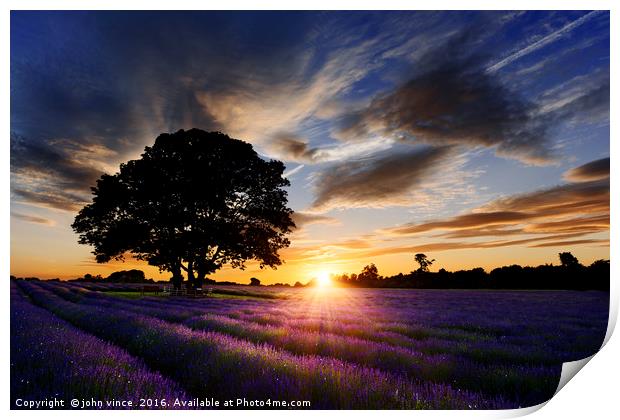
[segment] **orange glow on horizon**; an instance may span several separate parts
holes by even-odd
[[[353,255],[336,251],[327,256],[306,255],[302,256],[294,255],[284,256],[285,263],[274,270],[267,268],[261,270],[256,263],[249,262],[246,271],[225,267],[207,277],[217,281],[230,281],[248,285],[251,277],[258,277],[263,285],[283,283],[293,286],[296,282],[305,284],[314,279],[316,283],[334,290],[331,279],[332,275],[360,273],[365,265],[375,263],[381,276],[391,276],[400,273],[406,274],[418,268],[410,253],[399,253],[370,256]],[[89,253],[89,248],[73,244],[66,246],[54,246],[54,236],[39,242],[47,250],[44,255],[36,254],[39,248],[18,239],[13,239],[11,257],[11,274],[20,277],[37,277],[43,279],[59,278],[63,280],[79,278],[88,273],[105,277],[115,271],[137,269],[144,271],[146,278],[157,280],[168,280],[172,275],[167,272],[159,272],[158,268],[133,259],[128,259],[124,262],[113,262],[105,264],[96,264]],[[571,251],[583,265],[588,265],[598,259],[609,259],[609,246],[597,246],[580,245],[562,248],[532,248],[517,246],[486,249],[465,249],[428,252],[428,257],[436,259],[436,263],[431,267],[431,271],[437,271],[442,268],[451,271],[481,267],[488,272],[497,267],[514,264],[535,266],[548,263],[559,264],[558,251]]]
[[[329,273],[325,271],[322,271],[317,274],[316,279],[316,286],[320,288],[327,288],[332,286],[332,283],[331,278]]]

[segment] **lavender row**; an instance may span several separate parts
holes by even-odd
[[[218,333],[194,331],[184,326],[129,312],[90,304],[86,305],[69,302],[50,292],[32,284],[21,284],[34,300],[81,328],[125,347],[132,353],[140,356],[152,366],[174,378],[194,396],[223,398],[243,397],[257,399],[273,398],[285,400],[310,399],[313,408],[504,408],[516,406],[500,398],[488,398],[473,392],[456,390],[447,385],[407,381],[378,370],[344,362],[338,359],[313,356],[296,356],[268,345],[259,345]]]
[[[519,364],[501,364],[502,359],[486,358],[484,364],[471,361],[467,356],[470,350],[452,343],[447,344],[443,352],[424,352],[427,342],[418,342],[415,350],[355,338],[282,327],[272,327],[244,322],[221,316],[205,315],[189,320],[185,323],[193,328],[219,332],[259,343],[266,343],[296,354],[314,354],[336,358],[404,375],[410,378],[434,382],[448,382],[460,388],[481,391],[490,395],[502,395],[526,405],[531,405],[545,400],[551,396],[556,389],[560,372],[560,365],[550,366]],[[500,346],[495,349],[490,349],[489,354],[493,351],[509,353],[511,349]],[[532,384],[536,384],[536,390],[532,392]]]
[[[57,398],[67,401],[72,398],[103,401],[120,400],[131,401],[138,405],[140,398],[164,398],[170,401],[187,398],[185,393],[177,384],[157,373],[148,370],[143,363],[120,348],[79,330],[45,310],[35,306],[25,299],[11,281],[11,400],[12,408],[21,408],[16,404],[18,400],[29,401]]]
[[[156,298],[128,301],[90,292],[84,295],[100,301],[104,299],[114,306],[139,308],[143,313],[170,321],[178,322],[206,313],[267,325],[273,328],[281,327],[305,332],[312,331],[346,336],[393,345],[431,354],[446,353],[466,355],[479,362],[490,361],[526,364],[556,364],[589,356],[595,352],[604,334],[604,320],[589,325],[581,316],[581,323],[569,317],[557,315],[556,320],[537,321],[532,314],[514,316],[512,328],[508,321],[498,320],[496,315],[488,319],[479,319],[467,328],[453,319],[452,324],[438,327],[428,323],[415,325],[401,321],[380,321],[351,319],[341,315],[329,318],[315,317],[306,314],[307,305],[297,305],[293,308],[286,304],[276,305],[254,302],[242,302],[219,299],[209,299],[205,301],[190,301],[183,299],[164,300]],[[64,288],[56,285],[52,288],[58,293]],[[498,334],[490,334],[487,330],[493,330]],[[333,315],[331,309],[328,314]]]
[[[556,389],[560,371],[560,365],[548,366],[521,364],[500,364],[506,357],[504,353],[514,356],[510,348],[499,343],[484,349],[489,356],[496,352],[505,356],[499,359],[486,358],[483,364],[471,361],[466,357],[471,350],[453,342],[443,343],[442,351],[432,351],[430,355],[418,350],[427,350],[429,343],[436,348],[439,344],[431,340],[415,341],[418,351],[392,346],[388,344],[282,326],[278,327],[238,321],[222,316],[205,315],[186,321],[189,326],[230,335],[257,343],[266,343],[296,354],[312,354],[336,358],[365,366],[374,367],[410,378],[434,382],[448,382],[460,388],[483,392],[490,395],[502,395],[525,405],[532,405],[548,399]],[[177,319],[177,311],[160,306],[162,302],[152,302],[159,305],[146,312],[144,306],[136,307],[134,301],[119,301],[115,299],[107,299],[108,306],[132,312],[149,314],[166,319]],[[98,300],[84,299],[87,304],[101,304]],[[57,293],[58,287],[43,286]],[[187,311],[183,308],[178,308],[183,314]]]
[[[571,346],[561,342],[561,348],[551,348],[549,344],[550,333],[558,335],[557,323],[552,323],[553,329],[528,328],[526,337],[519,333],[518,323],[512,330],[518,332],[505,336],[488,335],[451,328],[440,328],[422,325],[413,325],[402,322],[367,322],[362,326],[350,320],[339,318],[335,320],[319,318],[300,318],[296,312],[279,307],[247,305],[240,311],[234,311],[240,307],[217,299],[194,302],[189,307],[187,299],[183,300],[162,301],[162,299],[146,299],[140,301],[111,298],[102,294],[85,293],[75,288],[67,290],[62,285],[41,285],[72,301],[76,301],[76,291],[99,302],[103,299],[113,306],[131,310],[138,310],[142,313],[170,321],[178,322],[205,312],[265,325],[275,330],[283,328],[306,337],[311,332],[340,335],[399,347],[432,355],[444,353],[468,357],[480,363],[516,363],[522,365],[556,365],[566,361],[586,357],[593,353],[592,343],[596,343],[600,336],[600,329],[580,331],[582,348],[573,340]],[[482,319],[477,325],[486,325]],[[369,343],[361,343],[365,348]]]

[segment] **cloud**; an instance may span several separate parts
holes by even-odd
[[[390,148],[393,142],[389,140],[381,139],[375,139],[367,141],[363,143],[351,144],[343,144],[338,142],[334,145],[323,146],[319,147],[311,147],[308,141],[297,137],[293,135],[278,135],[268,144],[267,149],[269,155],[285,161],[307,164],[314,164],[347,160],[355,157],[360,158],[371,155],[383,150]]]
[[[303,140],[292,136],[282,136],[282,135],[275,138],[270,144],[270,152],[276,156],[284,160],[289,161],[308,163],[314,163],[325,158],[325,152],[318,148],[314,148],[310,147],[308,141]]]
[[[298,245],[298,241],[294,241],[292,246],[282,251],[283,256],[288,263],[304,263],[328,260],[330,264],[336,263],[336,258],[348,259],[351,256],[361,253],[367,253],[369,249],[373,248],[378,241],[374,238],[363,238],[350,238],[337,241],[314,240],[310,242],[305,246]]]
[[[11,212],[11,216],[16,218],[27,222],[45,225],[49,226],[53,226],[55,225],[55,221],[42,217],[31,215],[14,212]]]
[[[288,261],[304,262],[321,261],[325,260],[342,262],[362,260],[367,261],[372,258],[396,254],[413,254],[421,252],[427,253],[466,249],[487,249],[516,246],[525,246],[533,248],[566,246],[579,244],[600,245],[607,244],[608,240],[596,239],[562,240],[571,235],[545,235],[547,236],[510,240],[503,240],[468,242],[452,242],[446,241],[384,247],[377,247],[373,241],[362,241],[357,247],[355,243],[347,245],[345,242],[309,248],[291,248]]]
[[[532,248],[553,247],[562,247],[574,245],[585,245],[583,244],[592,245],[609,246],[609,241],[607,240],[585,239],[580,240],[564,241],[548,242],[531,245]]]
[[[608,157],[594,161],[593,161],[565,172],[563,176],[565,180],[572,182],[586,182],[599,180],[607,178],[610,176],[610,158]]]
[[[413,238],[426,235],[432,232],[439,232],[434,236],[447,239],[470,238],[489,236],[495,237],[512,236],[528,236],[527,238],[500,242],[454,243],[445,246],[484,247],[515,245],[520,241],[524,244],[537,243],[544,240],[572,238],[609,231],[610,219],[609,213],[610,199],[609,178],[603,178],[605,164],[602,160],[592,162],[569,171],[578,181],[540,190],[496,199],[467,213],[461,215],[418,223],[410,223],[378,231],[380,235],[398,238]],[[587,179],[595,173],[595,178]]]
[[[13,188],[12,193],[16,195],[18,202],[48,208],[73,212],[80,210],[88,201],[82,196],[50,188],[40,191],[30,191],[17,188]]]
[[[389,93],[375,97],[367,107],[351,113],[345,118],[338,134],[339,138],[358,140],[378,135],[439,146],[448,145],[463,145],[469,147],[485,147],[494,148],[497,154],[535,164],[549,163],[553,158],[549,144],[546,120],[536,116],[536,106],[503,85],[499,79],[485,70],[483,58],[472,53],[475,48],[476,33],[464,30],[445,44],[421,59],[417,66],[417,74],[406,83]]]
[[[602,68],[586,74],[576,76],[542,93],[539,98],[539,114],[550,123],[567,122],[574,125],[578,123],[601,124],[609,124],[610,100],[610,77],[608,68]]]
[[[62,188],[74,190],[88,188],[100,175],[102,171],[91,166],[92,162],[86,162],[79,160],[84,158],[83,147],[77,150],[61,144],[51,144],[44,142],[29,141],[11,134],[11,172],[17,176],[28,174],[28,176],[52,179]]]
[[[306,226],[312,224],[339,224],[339,221],[335,218],[323,215],[300,212],[294,212],[292,215],[293,222],[295,223],[297,230],[301,229]]]
[[[327,258],[336,259],[340,262],[362,260],[389,255],[400,254],[408,254],[438,252],[467,249],[489,249],[516,246],[525,246],[530,248],[559,247],[574,245],[604,246],[609,244],[609,240],[601,239],[586,239],[564,240],[570,235],[547,235],[545,236],[511,240],[479,241],[475,242],[451,242],[447,241],[423,243],[412,245],[403,245],[387,247],[378,247],[370,246],[366,249],[346,248],[336,254],[330,254],[327,246],[314,251],[308,250],[296,253],[298,261],[309,260],[319,260]]]
[[[605,240],[590,239],[567,241],[562,241],[540,242],[541,241],[547,241],[557,237],[555,236],[549,236],[540,238],[529,238],[517,240],[505,241],[475,242],[443,242],[422,244],[413,246],[394,247],[386,248],[379,248],[359,256],[370,257],[402,253],[433,252],[437,252],[462,249],[485,249],[525,245],[532,248],[553,247],[581,244],[603,244],[609,242]]]
[[[604,214],[588,217],[575,217],[558,221],[535,223],[528,225],[522,230],[527,233],[569,233],[584,234],[608,230],[610,225],[610,218],[609,214]]]
[[[494,212],[474,213],[466,214],[439,221],[435,221],[417,224],[409,224],[386,230],[393,235],[409,235],[428,232],[434,230],[482,229],[492,227],[511,225],[535,217],[535,215],[522,212],[510,211],[496,211]]]
[[[289,178],[291,177],[303,169],[305,165],[301,164],[303,165],[299,165],[292,169],[285,171],[282,175],[283,178]]]
[[[420,223],[412,223],[384,230],[383,233],[395,236],[412,236],[434,231],[449,231],[439,236],[452,238],[457,237],[471,237],[488,235],[545,234],[563,232],[570,232],[580,235],[609,230],[609,183],[605,181],[591,182],[565,185],[496,200],[481,207],[470,213],[449,218]]]
[[[383,39],[379,37],[350,44],[336,46],[325,44],[326,52],[318,59],[318,50],[314,48],[306,48],[303,52],[290,57],[283,67],[279,68],[281,62],[269,64],[269,70],[278,66],[281,77],[276,79],[272,73],[263,77],[262,73],[250,78],[240,72],[238,80],[226,86],[215,89],[200,89],[196,91],[195,97],[205,113],[233,137],[244,139],[256,145],[264,145],[286,133],[294,132],[304,122],[314,117],[325,116],[320,110],[333,106],[334,98],[345,93],[357,82],[383,64],[370,60]],[[257,70],[248,68],[244,71],[254,74]]]
[[[597,181],[565,184],[529,193],[521,194],[498,199],[482,207],[480,211],[519,211],[527,213],[534,213],[541,217],[557,217],[563,215],[585,214],[590,215],[597,213],[609,211],[609,179]]]
[[[597,34],[585,37],[578,40],[574,39],[570,46],[562,49],[554,54],[549,55],[530,64],[526,64],[520,67],[512,73],[505,73],[504,77],[512,78],[515,82],[518,80],[522,82],[530,81],[536,77],[546,73],[560,71],[563,65],[575,59],[577,54],[582,54],[592,50],[593,46],[600,42],[605,42],[609,37],[609,33],[604,32],[601,34]]]
[[[550,44],[566,36],[572,31],[582,25],[602,12],[603,11],[591,11],[554,32],[513,53],[491,66],[487,68],[487,72],[495,72],[517,60]]]
[[[80,208],[88,199],[90,188],[106,170],[111,168],[100,160],[116,154],[102,145],[95,144],[91,145],[65,141],[48,142],[42,141],[28,141],[11,133],[11,159],[12,192],[25,203],[68,211],[74,211]]]
[[[395,205],[404,205],[410,202],[415,189],[437,166],[450,153],[450,149],[445,147],[441,148],[426,147],[428,148],[410,150],[402,153],[395,153],[391,151],[370,158],[336,164],[321,172],[315,181],[316,197],[310,208],[313,211],[326,211],[333,208],[368,207],[385,207]]]
[[[324,246],[325,249],[342,249],[347,250],[368,249],[374,247],[374,242],[370,240],[360,239],[350,239],[348,240],[344,240],[339,242],[335,242],[331,244]]]

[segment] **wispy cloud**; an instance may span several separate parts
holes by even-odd
[[[549,122],[562,122],[574,125],[578,123],[601,124],[605,125],[609,124],[610,101],[610,77],[608,69],[602,68],[576,76],[541,93],[537,101],[539,105],[538,113]]]
[[[11,212],[11,216],[18,219],[31,223],[39,224],[49,226],[53,226],[56,224],[54,220],[38,216],[26,214],[15,212]]]
[[[338,143],[334,145],[312,147],[308,141],[292,135],[277,135],[270,143],[267,147],[270,155],[285,161],[309,164],[344,161],[354,158],[362,158],[390,148],[395,141],[383,138],[375,138],[359,143]]]
[[[30,141],[12,134],[11,139],[11,172],[13,184],[13,193],[25,202],[47,207],[70,211],[74,210],[87,201],[89,189],[100,175],[105,171],[106,165],[101,160],[115,153],[101,145],[80,144],[66,141],[58,142],[38,142]]]
[[[563,238],[577,237],[609,231],[609,208],[610,204],[609,179],[605,177],[605,158],[582,166],[570,171],[576,182],[535,191],[496,199],[469,212],[456,216],[417,223],[410,223],[382,230],[379,234],[399,238],[415,238],[433,232],[440,232],[434,236],[448,239],[463,238],[517,236],[534,236],[524,239],[524,244],[549,239],[547,235],[559,235]],[[590,174],[596,174],[595,178],[590,178]]]
[[[318,214],[307,213],[301,212],[293,212],[292,217],[297,229],[301,229],[307,225],[316,224],[327,224],[332,225],[341,223],[337,219],[332,217]]]
[[[284,172],[282,176],[285,178],[289,178],[291,177],[300,171],[306,166],[302,164],[301,165],[297,165],[296,167]]]
[[[602,11],[592,11],[579,18],[556,31],[531,44],[526,47],[514,52],[507,57],[492,65],[485,70],[490,73],[495,72],[517,60],[554,42],[562,38],[600,13]]]

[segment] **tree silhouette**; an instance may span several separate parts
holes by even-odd
[[[372,284],[376,282],[379,278],[378,270],[374,263],[373,263],[364,267],[362,271],[357,277],[357,281],[366,284]]]
[[[183,280],[182,270],[186,272],[188,280],[192,286],[199,287],[206,276],[226,264],[243,269],[247,260],[256,259],[262,268],[266,266],[274,268],[282,263],[278,250],[291,244],[286,236],[294,225],[291,218],[292,210],[287,207],[287,192],[282,188],[291,185],[282,175],[285,166],[278,160],[265,161],[259,157],[250,144],[229,137],[224,134],[193,129],[159,136],[152,147],[146,147],[140,159],[121,164],[119,172],[114,175],[103,175],[93,189],[93,202],[87,205],[78,213],[72,226],[74,231],[79,234],[79,243],[92,245],[97,262],[103,263],[112,259],[123,260],[126,252],[157,267],[162,271],[171,271],[174,287],[179,287]]]
[[[435,259],[431,260],[430,261],[426,255],[422,253],[419,253],[414,256],[415,260],[420,266],[417,271],[422,272],[428,272],[430,267],[435,260]]]
[[[566,267],[570,267],[579,266],[580,264],[578,260],[575,256],[573,256],[571,252],[563,252],[559,253],[559,258],[562,266]]]

